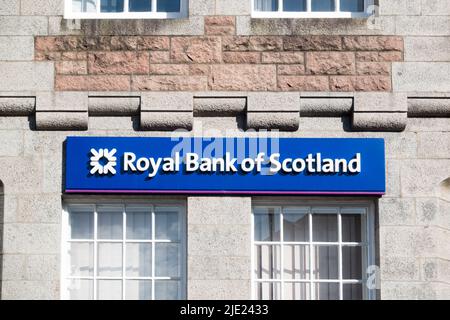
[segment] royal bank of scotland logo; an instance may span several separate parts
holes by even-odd
[[[91,170],[90,172],[92,175],[97,174],[101,175],[116,174],[115,166],[117,165],[117,158],[115,157],[116,149],[109,150],[107,149],[100,149],[96,150],[91,148],[91,155],[90,162]]]

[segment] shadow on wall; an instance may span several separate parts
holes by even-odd
[[[3,260],[2,262],[3,256],[3,231],[4,211],[4,187],[2,182],[0,179],[0,298],[1,300],[2,292],[2,272]]]
[[[442,199],[446,201],[450,202],[450,178],[447,178],[447,179],[441,182],[439,187],[440,197]]]

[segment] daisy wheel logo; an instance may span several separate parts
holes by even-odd
[[[117,158],[115,157],[116,149],[109,150],[107,149],[98,149],[100,150],[91,149],[91,153],[92,155],[90,159],[90,163],[91,169],[90,173],[93,175],[97,173],[100,175],[116,174],[116,169],[114,168],[117,163]]]

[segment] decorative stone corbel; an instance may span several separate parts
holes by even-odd
[[[264,129],[268,130],[272,129],[276,129],[288,131],[295,131],[299,129],[300,115],[300,95],[297,93],[249,93],[247,100],[247,128],[252,129]]]
[[[192,130],[194,117],[193,114],[193,93],[177,92],[172,92],[168,93],[162,92],[153,92],[149,93],[142,93],[141,98],[140,123],[140,130],[159,131],[170,131],[178,129]]]
[[[406,128],[407,120],[407,96],[403,93],[390,93],[368,92],[356,93],[354,97],[354,105],[352,125],[354,130],[369,131],[390,131],[401,132]]]
[[[36,96],[36,112],[35,116],[36,120],[36,130],[88,130],[88,94],[85,92],[39,92]]]

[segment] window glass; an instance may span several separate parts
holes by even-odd
[[[180,10],[180,0],[167,0],[161,1],[163,0],[158,0],[157,3],[157,11],[160,12],[179,12]]]
[[[330,12],[335,11],[335,0],[311,0],[311,11],[324,12]]]
[[[105,12],[109,13],[114,12],[123,12],[124,10],[124,0],[100,0],[100,4],[101,12]]]
[[[73,0],[72,3],[72,11],[75,12],[96,12],[96,0]]]
[[[340,0],[340,9],[341,11],[350,12],[364,12],[364,0]]]
[[[129,0],[129,11],[132,12],[150,12],[151,10],[151,0]]]
[[[283,3],[283,11],[290,12],[297,12],[306,11],[306,0],[284,0]]]
[[[365,292],[370,299],[374,295],[364,284],[364,267],[369,259],[368,253],[373,244],[373,240],[366,238],[373,226],[368,225],[369,207],[319,205],[315,206],[291,206],[257,206],[253,208],[254,236],[252,261],[254,268],[252,275],[254,296],[259,299],[324,299],[329,300],[362,299]]]
[[[126,204],[109,205],[97,204],[83,206],[75,205],[68,207],[66,242],[63,246],[64,260],[66,264],[64,268],[64,297],[71,299],[182,299],[184,294],[182,289],[184,285],[185,263],[183,254],[184,242],[181,212],[181,206],[162,206]]]
[[[268,11],[268,12],[273,11],[277,11],[278,9],[278,0],[255,0],[255,11],[259,11],[263,12]]]

